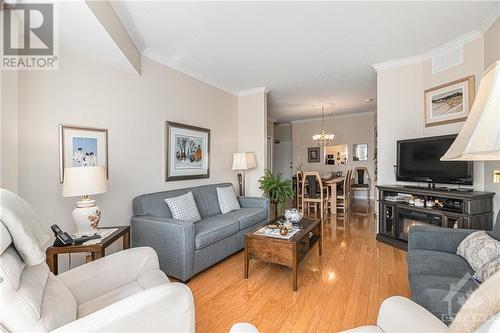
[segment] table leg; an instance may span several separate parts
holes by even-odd
[[[248,277],[249,263],[247,247],[245,245],[244,252],[244,278],[247,279]]]
[[[103,249],[104,250],[93,252],[92,253],[92,260],[96,260],[101,258],[105,256],[105,250]]]
[[[319,225],[318,226],[318,234],[319,238],[318,242],[319,254],[321,257],[323,250],[323,221],[320,221]]]
[[[332,214],[336,215],[337,213],[337,183],[333,183],[332,186],[331,191],[332,189],[331,200]]]
[[[123,246],[122,246],[124,250],[130,248],[130,234],[131,233],[127,232],[123,235]]]
[[[58,273],[58,255],[56,254],[46,255],[46,262],[51,272],[55,275],[59,274]]]
[[[293,291],[297,291],[298,287],[297,289],[297,267],[296,265],[292,268],[293,290]]]

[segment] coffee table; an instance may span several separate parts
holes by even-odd
[[[303,218],[300,223],[300,230],[289,239],[282,239],[254,233],[259,229],[245,235],[244,260],[244,277],[248,279],[249,269],[249,259],[255,259],[286,266],[292,270],[292,278],[293,290],[297,291],[297,275],[298,265],[316,243],[318,243],[319,255],[322,255],[322,242],[323,238],[322,231],[322,221],[318,219],[313,219]],[[278,217],[268,223],[272,224],[283,217]]]

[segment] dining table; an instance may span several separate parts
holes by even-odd
[[[345,179],[345,176],[336,176],[338,177],[322,178],[322,181],[324,186],[328,186],[330,195],[330,210],[331,214],[336,214],[337,212],[337,185],[343,183]]]

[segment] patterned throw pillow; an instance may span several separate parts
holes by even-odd
[[[223,215],[230,212],[241,208],[237,199],[234,191],[232,186],[227,186],[229,187],[218,187],[216,188],[220,209]]]
[[[164,199],[171,212],[174,219],[187,221],[192,222],[197,222],[201,220],[201,216],[200,215],[193,196],[191,191],[181,196]]]
[[[488,262],[481,267],[473,276],[477,281],[483,282],[485,281],[491,276],[497,272],[500,272],[500,256],[498,256],[498,257]]]
[[[457,250],[457,254],[463,257],[467,261],[474,271],[476,271],[490,261],[500,256],[500,241],[496,240],[490,236],[484,231],[478,231],[472,233],[461,242]]]

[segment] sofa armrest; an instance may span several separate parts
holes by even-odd
[[[382,329],[384,333],[415,332],[423,332],[444,333],[449,332],[449,328],[429,311],[407,298],[399,296],[394,296],[385,300],[380,307],[377,320],[377,326]]]
[[[195,317],[193,297],[189,288],[181,283],[166,283],[166,284],[151,288],[112,304],[95,312],[60,327],[53,331],[58,333],[67,332],[184,332],[195,333]]]
[[[457,249],[460,244],[467,236],[476,231],[477,230],[465,229],[458,229],[448,228],[432,227],[415,225],[410,227],[408,245],[408,250],[414,249],[429,250],[433,250],[445,252],[456,253]]]
[[[144,215],[146,216],[132,216],[131,223],[132,246],[151,246],[158,254],[159,258],[160,268],[168,275],[184,281],[188,280],[193,275],[195,240],[195,228],[193,222],[183,221],[167,218]]]
[[[58,277],[70,290],[79,304],[83,303],[105,293],[119,288],[137,280],[144,273],[159,268],[158,256],[152,248],[148,247],[139,247],[120,251],[62,273]]]

